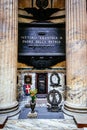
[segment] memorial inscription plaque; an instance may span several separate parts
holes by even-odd
[[[61,25],[55,24],[48,22],[41,23],[37,22],[34,22],[30,24],[19,24],[19,45],[18,49],[19,55],[19,61],[24,61],[25,58],[22,57],[24,57],[29,58],[30,56],[31,61],[31,63],[34,59],[37,63],[39,59],[40,66],[39,64],[40,68],[42,66],[46,67],[46,66],[53,65],[54,64],[53,60],[53,58],[56,63],[64,60],[65,58],[65,33],[64,24],[63,26]],[[47,65],[45,66],[43,65],[40,64],[44,64],[44,63]],[[29,62],[26,64],[30,64]],[[50,64],[48,63],[46,62],[50,62]],[[45,60],[49,59],[48,60],[48,61]],[[51,62],[52,59],[52,64]],[[26,63],[26,60],[25,61]],[[35,63],[34,64],[35,66]]]
[[[41,24],[40,22],[39,26],[36,22],[36,24],[30,24],[24,25],[24,24],[19,26],[19,55],[36,55],[34,56],[39,55],[64,55],[65,53],[65,32],[64,28],[57,28],[57,25],[52,24],[51,26],[51,23],[49,27],[48,23]]]

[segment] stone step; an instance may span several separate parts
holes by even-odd
[[[0,129],[1,129],[5,126],[5,122],[6,123],[8,118],[6,117],[8,116],[0,116]]]

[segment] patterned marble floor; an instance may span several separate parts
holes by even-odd
[[[87,129],[85,129],[77,128],[77,127],[74,122],[73,120],[65,119],[59,119],[61,120],[57,119],[59,120],[55,119],[50,119],[52,120],[44,119],[22,119],[24,120],[20,119],[22,120],[8,120],[4,128],[2,129],[5,130],[87,130]]]

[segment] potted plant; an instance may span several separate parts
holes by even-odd
[[[36,103],[36,99],[37,89],[33,89],[33,91],[31,88],[30,93],[31,98],[30,102],[30,106],[32,111],[30,112],[33,113],[34,113],[34,111]]]

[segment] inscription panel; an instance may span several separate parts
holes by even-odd
[[[19,55],[42,55],[40,54],[49,55],[64,55],[65,53],[65,30],[64,28],[50,27],[31,27],[27,26],[29,27],[19,27],[19,47],[18,52],[19,50]]]

